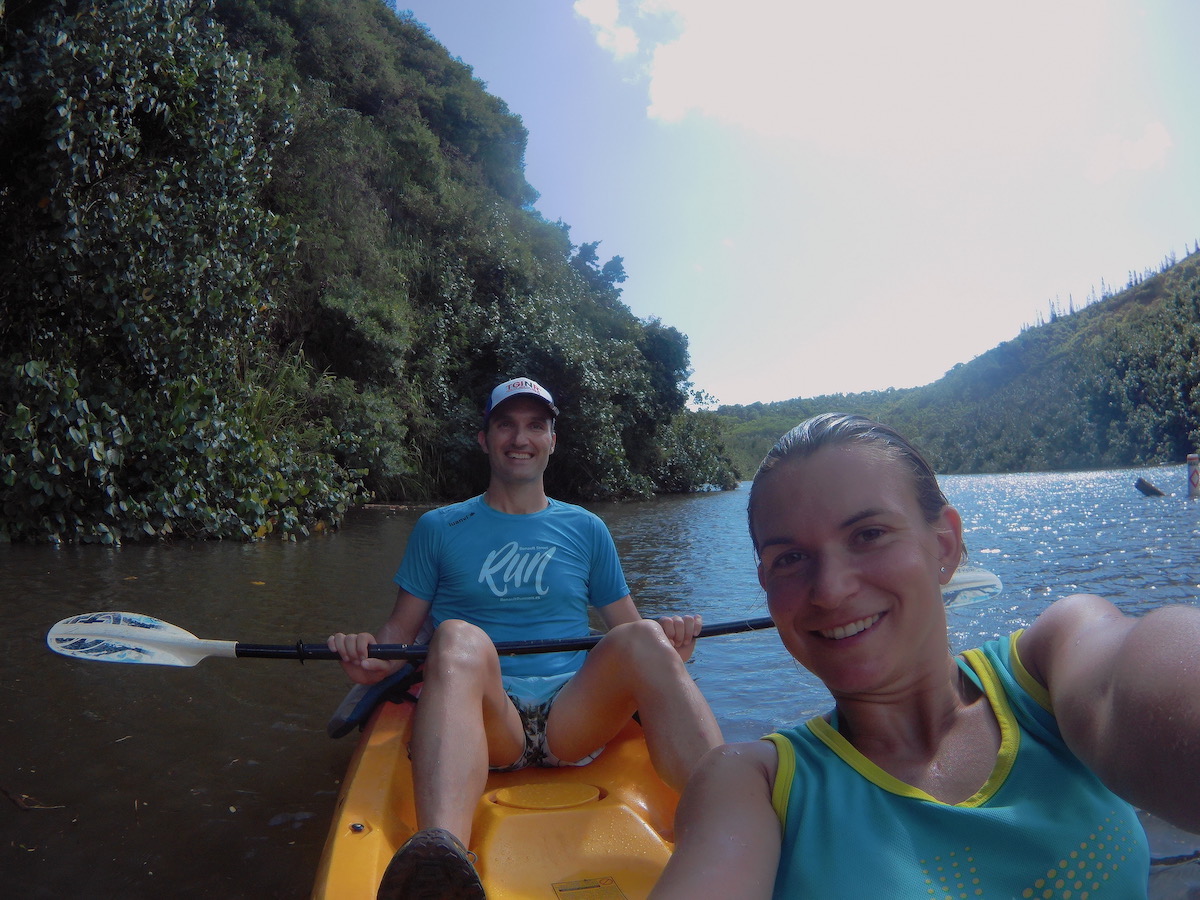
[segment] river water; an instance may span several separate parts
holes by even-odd
[[[136,611],[162,618],[206,638],[262,643],[318,641],[331,631],[376,627],[391,608],[393,574],[419,509],[372,508],[354,511],[340,530],[301,542],[170,544],[119,548],[0,545],[0,596],[8,622],[0,636],[0,790],[0,895],[27,897],[305,897],[310,887],[354,739],[329,740],[324,725],[348,685],[332,663],[209,659],[193,669],[83,662],[54,656],[43,645],[48,626],[72,614],[104,610]],[[957,650],[1026,625],[1055,598],[1077,590],[1101,593],[1134,612],[1174,602],[1195,603],[1200,595],[1200,501],[1187,501],[1186,469],[1180,466],[1150,470],[946,477],[942,486],[963,515],[972,562],[999,575],[1006,589],[991,601],[950,610],[951,641]],[[767,615],[744,522],[746,490],[593,506],[615,535],[631,588],[644,615],[697,610],[710,622]],[[825,690],[790,660],[772,631],[705,639],[691,667],[729,739],[750,739],[828,708]],[[1154,898],[1200,898],[1200,859],[1153,866],[1151,884]],[[1155,859],[1186,858],[1200,851],[1200,839],[1146,818]],[[1168,493],[1148,499],[1132,487],[1140,474]]]

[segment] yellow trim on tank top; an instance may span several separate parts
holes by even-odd
[[[1053,709],[1051,700],[1048,690],[1042,685],[1028,672],[1020,658],[1017,647],[1019,638],[1023,634],[1024,628],[1014,633],[1010,638],[1010,663],[1014,676],[1022,688],[1044,709],[1053,715]]]
[[[986,782],[975,794],[958,804],[946,804],[924,791],[908,784],[891,775],[863,755],[821,716],[815,717],[805,723],[809,730],[824,743],[840,758],[873,784],[894,794],[926,802],[970,808],[981,806],[994,796],[1007,778],[1014,764],[1020,743],[1020,731],[1008,700],[990,663],[981,650],[969,650],[963,654],[983,685],[1001,730],[1001,744],[994,767]],[[775,744],[779,758],[779,767],[772,789],[772,804],[782,823],[786,824],[786,812],[795,770],[794,749],[788,739],[777,733],[764,738]]]
[[[762,738],[774,744],[778,759],[777,769],[772,789],[772,805],[782,825],[786,822],[786,810],[795,773],[795,751],[791,741],[781,734],[773,733]]]

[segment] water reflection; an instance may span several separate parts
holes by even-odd
[[[328,740],[324,724],[346,687],[336,665],[211,660],[191,669],[97,664],[52,657],[42,643],[50,623],[80,612],[110,609],[145,612],[209,638],[277,643],[319,639],[339,626],[378,624],[391,604],[390,578],[413,519],[384,512],[356,513],[342,531],[303,543],[158,545],[105,548],[0,546],[0,577],[9,623],[0,662],[6,737],[0,744],[0,785],[9,797],[2,817],[5,887],[22,896],[144,897],[167,893],[190,897],[306,897],[353,743]]]

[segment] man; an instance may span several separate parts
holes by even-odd
[[[484,897],[468,851],[473,813],[490,769],[510,770],[530,765],[583,765],[592,760],[636,710],[640,714],[652,762],[665,782],[681,790],[698,759],[723,739],[710,709],[684,667],[702,625],[699,615],[642,620],[630,596],[610,534],[599,518],[582,508],[546,497],[543,475],[556,443],[557,408],[547,390],[526,377],[499,384],[490,395],[477,441],[490,462],[490,482],[484,495],[427,513],[417,522],[396,578],[399,589],[393,613],[377,634],[335,634],[328,640],[354,682],[375,683],[400,665],[366,657],[370,643],[413,643],[428,616],[435,624],[411,741],[418,833],[396,853],[384,877],[379,897]],[[587,605],[594,606],[609,630],[592,651],[498,658],[493,641],[582,636],[588,632]],[[438,892],[422,894],[418,883],[437,882]]]

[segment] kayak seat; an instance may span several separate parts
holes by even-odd
[[[355,730],[362,730],[375,707],[384,702],[401,703],[416,702],[417,697],[411,690],[423,680],[423,668],[407,664],[396,672],[374,685],[355,685],[347,694],[327,724],[327,733],[330,738],[340,738]]]

